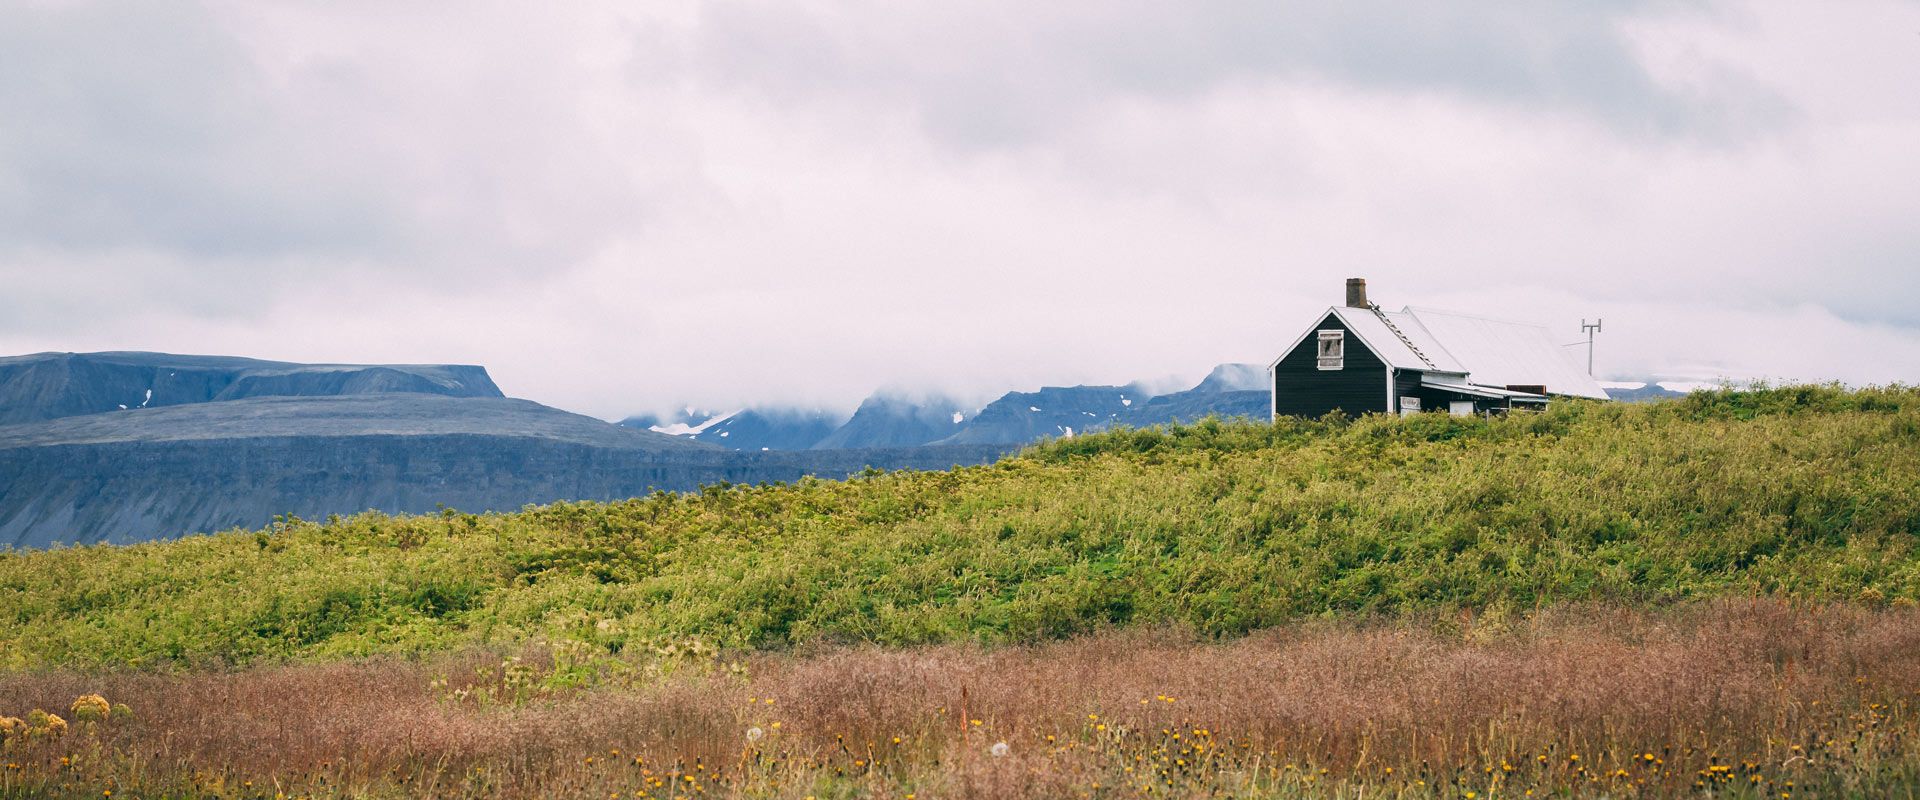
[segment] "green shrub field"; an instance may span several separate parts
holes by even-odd
[[[1434,415],[1198,424],[1087,435],[1043,444],[994,465],[760,486],[722,486],[611,503],[558,503],[509,513],[394,516],[374,513],[143,544],[0,554],[0,669],[143,667],[318,659],[553,640],[619,651],[691,639],[722,648],[781,648],[818,643],[1032,642],[1127,625],[1175,625],[1222,637],[1312,616],[1515,615],[1540,606],[1589,601],[1645,607],[1699,598],[1756,595],[1880,605],[1920,599],[1920,389],[1805,386],[1697,393],[1681,400],[1639,405],[1568,401],[1543,413],[1488,419]]]

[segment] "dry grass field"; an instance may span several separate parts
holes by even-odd
[[[1118,631],[1024,647],[822,648],[810,652],[726,654],[674,648],[622,661],[633,668],[571,690],[550,680],[562,659],[538,647],[509,655],[477,650],[413,661],[395,659],[178,673],[18,673],[0,676],[0,714],[23,716],[34,707],[65,715],[74,697],[97,692],[132,712],[94,722],[71,721],[66,733],[17,733],[5,748],[0,797],[796,797],[1672,797],[1911,797],[1920,785],[1920,613],[1908,607],[1799,606],[1776,600],[1721,600],[1658,612],[1586,605],[1510,619],[1299,622],[1225,642],[1172,631]]]

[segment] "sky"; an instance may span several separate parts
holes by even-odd
[[[1268,362],[1361,276],[1380,305],[1437,307],[1543,324],[1575,343],[1582,319],[1605,319],[1594,353],[1600,377],[1916,382],[1920,366],[1920,2],[1339,3],[1220,0],[926,0],[498,3],[0,2],[0,352],[147,350],[319,362],[482,363],[508,394],[606,418],[681,405],[793,404],[848,409],[877,388],[979,399],[1050,384],[1196,381],[1216,362]]]

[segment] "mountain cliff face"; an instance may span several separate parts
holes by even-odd
[[[240,526],[260,526],[285,513],[314,518],[368,509],[425,514],[443,506],[474,512],[562,500],[627,498],[660,490],[680,491],[722,481],[741,483],[794,480],[806,475],[842,477],[867,467],[939,469],[994,460],[1007,448],[967,447],[744,453],[648,431],[633,430],[522,400],[388,394],[314,398],[272,397],[94,415],[0,427],[0,547],[44,547],[59,544],[142,541]]]
[[[460,397],[502,397],[483,367],[448,365],[309,365],[238,358],[135,352],[79,353],[48,353],[0,358],[0,425],[108,412],[272,396],[327,396],[405,392]]]

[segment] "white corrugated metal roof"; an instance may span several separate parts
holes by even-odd
[[[1608,399],[1606,392],[1573,359],[1566,348],[1556,341],[1549,330],[1539,325],[1495,320],[1447,311],[1409,307],[1393,317],[1404,331],[1410,326],[1399,322],[1402,317],[1410,319],[1442,347],[1449,357],[1467,372],[1471,383],[1490,386],[1543,385],[1549,394]]]
[[[1468,371],[1461,365],[1423,330],[1411,324],[1404,313],[1385,312],[1378,314],[1371,310],[1340,306],[1331,309],[1348,329],[1353,331],[1384,361],[1395,368],[1439,372],[1462,373]],[[1381,318],[1386,315],[1393,323],[1392,329]],[[1395,333],[1393,327],[1406,335],[1405,340]]]

